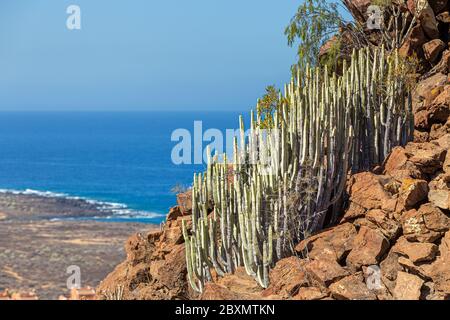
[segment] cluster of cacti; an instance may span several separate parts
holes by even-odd
[[[233,272],[239,266],[244,266],[248,274],[254,276],[262,287],[267,287],[269,283],[268,272],[275,261],[291,253],[296,242],[323,227],[326,222],[335,219],[341,212],[344,191],[349,172],[368,169],[382,162],[392,147],[408,142],[412,134],[411,100],[405,83],[398,75],[402,68],[397,53],[386,56],[384,50],[367,48],[353,54],[349,67],[344,66],[343,76],[329,76],[327,70],[308,70],[306,75],[299,76],[286,86],[281,110],[273,115],[275,128],[262,131],[259,125],[261,120],[252,114],[249,132],[245,132],[242,116],[240,120],[240,136],[234,140],[234,158],[231,163],[225,158],[219,162],[219,155],[212,156],[208,150],[209,159],[206,172],[194,176],[192,191],[192,223],[190,231],[184,222],[183,229],[186,245],[186,257],[190,284],[196,291],[202,291],[204,282],[212,280],[211,270],[214,269],[219,276]]]

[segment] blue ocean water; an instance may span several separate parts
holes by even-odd
[[[174,165],[171,160],[171,152],[176,143],[171,141],[171,133],[178,128],[184,128],[193,132],[194,121],[199,120],[203,121],[203,129],[214,128],[222,130],[238,127],[238,112],[117,112],[113,113],[97,112],[1,112],[0,117],[0,189],[55,196],[79,197],[117,209],[117,215],[110,217],[109,221],[131,221],[153,223],[161,222],[171,206],[175,205],[176,199],[171,190],[177,184],[190,186],[194,172],[204,171],[204,165]]]

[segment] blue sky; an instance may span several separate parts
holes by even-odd
[[[263,94],[265,86],[271,84],[281,85],[290,79],[290,66],[295,60],[295,49],[288,47],[283,32],[300,1],[257,0],[89,0],[0,0],[0,110],[33,110],[89,111],[109,110],[113,111],[132,110],[245,110],[254,107],[257,98]],[[66,27],[66,8],[73,3],[81,7],[82,30],[69,31]]]

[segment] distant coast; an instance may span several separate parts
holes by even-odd
[[[0,192],[0,261],[0,289],[24,290],[33,289],[41,299],[55,299],[61,294],[67,293],[66,282],[68,275],[66,271],[67,267],[74,265],[80,266],[82,285],[95,287],[125,256],[123,248],[124,243],[130,234],[146,231],[159,226],[146,224],[102,222],[88,219],[106,218],[114,214],[114,206],[99,206],[99,203],[82,199],[62,197],[53,197],[31,193],[27,194],[12,192]]]

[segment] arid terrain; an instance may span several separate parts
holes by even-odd
[[[66,280],[71,275],[66,273],[68,267],[74,265],[80,267],[82,286],[90,286],[95,287],[125,256],[123,245],[130,233],[151,229],[151,225],[120,223],[109,223],[86,220],[55,220],[51,218],[64,217],[81,217],[98,216],[102,214],[91,205],[83,201],[42,197],[31,195],[0,194],[0,290],[8,288],[12,290],[35,290],[40,299],[56,299],[59,295],[67,293]]]

